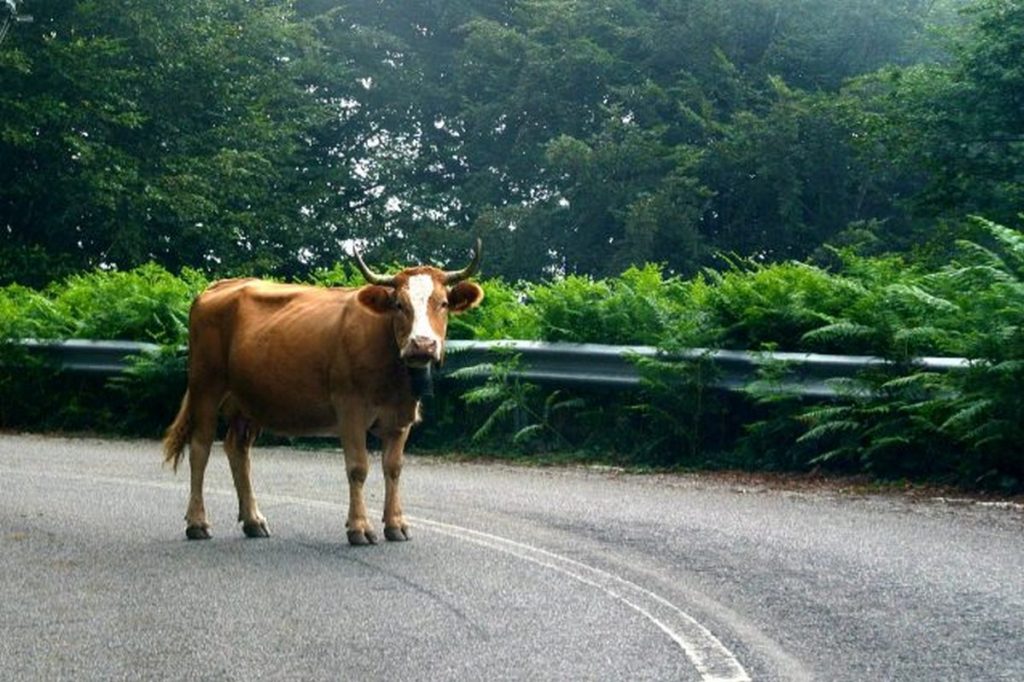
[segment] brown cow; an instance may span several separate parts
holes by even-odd
[[[341,437],[349,486],[348,540],[352,545],[375,544],[378,538],[367,518],[362,488],[368,472],[367,431],[381,438],[385,479],[384,532],[387,540],[407,540],[409,535],[398,495],[405,441],[413,424],[419,420],[418,376],[443,359],[448,313],[460,313],[478,305],[484,294],[480,286],[466,280],[478,271],[482,247],[478,239],[471,264],[463,270],[446,272],[429,266],[411,267],[391,277],[372,273],[356,251],[356,263],[369,284],[359,288],[329,288],[273,283],[249,278],[217,281],[197,298],[190,311],[188,387],[179,411],[164,438],[164,457],[176,470],[188,442],[192,488],[186,514],[186,536],[192,540],[211,537],[203,499],[203,480],[220,413],[226,418],[227,430],[224,442],[239,501],[239,521],[248,537],[268,537],[269,529],[252,492],[249,449],[262,428],[283,435],[335,435]]]

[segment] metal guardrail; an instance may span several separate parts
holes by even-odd
[[[133,358],[146,353],[155,353],[161,347],[155,344],[128,341],[106,340],[86,340],[80,339],[52,340],[22,339],[10,342],[29,353],[32,357],[37,358],[62,371],[103,376],[112,376],[124,372],[130,365]]]
[[[489,373],[489,365],[517,355],[518,361],[513,375],[525,381],[541,384],[583,388],[627,389],[641,386],[641,374],[636,363],[637,357],[670,361],[707,361],[714,367],[711,385],[728,390],[742,390],[758,379],[758,370],[767,367],[783,367],[786,371],[781,380],[772,386],[779,392],[812,397],[834,397],[838,393],[829,380],[855,377],[862,371],[873,368],[884,368],[889,362],[878,357],[778,352],[758,352],[704,349],[689,349],[672,355],[649,346],[622,346],[524,341],[472,341],[448,340],[448,356],[439,377],[448,378],[459,369],[464,377],[486,377]],[[124,372],[136,355],[156,352],[160,347],[155,344],[121,341],[66,340],[62,341],[22,340],[14,343],[63,371],[110,376]],[[919,369],[936,372],[946,372],[969,367],[971,362],[964,358],[922,357],[913,364]]]
[[[836,397],[837,391],[829,380],[854,378],[864,370],[891,366],[891,362],[878,357],[784,352],[758,352],[695,348],[676,353],[666,353],[649,346],[615,346],[595,344],[557,343],[524,341],[448,341],[450,355],[444,371],[449,372],[516,354],[521,361],[515,373],[520,379],[537,383],[606,388],[635,388],[641,384],[641,373],[636,364],[638,358],[672,362],[687,361],[706,361],[714,368],[709,384],[728,390],[742,390],[759,379],[758,370],[771,367],[785,369],[782,378],[771,386],[775,391],[811,397]],[[970,367],[969,359],[948,357],[921,357],[914,362],[914,366],[925,371],[944,372]]]

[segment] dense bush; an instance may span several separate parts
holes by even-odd
[[[123,339],[170,344],[184,343],[187,337],[188,311],[192,300],[207,284],[207,280],[198,272],[186,269],[179,278],[154,264],[148,264],[128,272],[109,272],[100,270],[72,276],[41,291],[35,291],[15,284],[0,290],[0,338],[41,338]]]
[[[842,340],[869,339],[875,352],[899,360],[889,372],[865,376],[851,391],[847,403],[805,410],[800,417],[809,427],[799,440],[816,445],[813,461],[888,474],[947,476],[971,485],[1012,489],[1024,485],[1024,410],[1019,396],[1024,384],[1024,239],[1021,233],[980,219],[976,224],[988,237],[988,245],[961,240],[951,261],[935,271],[922,273],[909,269],[888,276],[866,292],[864,299],[832,324],[809,333],[804,338]],[[973,360],[969,370],[944,374],[923,371],[913,365],[913,357],[927,353],[963,356]],[[871,262],[858,262],[858,276],[867,282]],[[883,261],[878,269],[889,270]]]
[[[807,350],[803,339],[806,334],[835,320],[842,312],[851,308],[864,293],[864,288],[840,275],[833,275],[819,268],[801,263],[766,265],[745,262],[733,264],[730,270],[722,273],[710,273],[712,287],[708,295],[707,306],[712,319],[720,330],[720,342],[727,347],[750,349],[770,347],[788,350]]]
[[[642,362],[643,388],[628,394],[555,394],[520,384],[501,368],[487,386],[470,388],[465,400],[444,389],[428,408],[434,415],[420,431],[416,441],[437,448],[478,447],[520,454],[550,448],[642,464],[707,466],[726,464],[775,469],[817,466],[889,476],[931,476],[973,485],[1013,489],[1024,482],[1024,404],[1019,398],[1024,379],[1024,236],[1015,230],[978,219],[969,227],[974,240],[957,242],[942,265],[930,268],[901,256],[863,256],[851,248],[832,251],[828,267],[804,263],[763,264],[736,260],[726,269],[683,280],[652,265],[630,268],[617,278],[602,280],[571,276],[543,283],[483,282],[487,295],[480,308],[451,321],[452,338],[548,340],[658,346],[666,350],[695,347],[871,354],[891,359],[890,367],[838,385],[848,398],[828,405],[812,404],[770,388],[787,373],[784,366],[770,367],[745,396],[712,390],[715,367],[700,359],[686,363]],[[121,430],[156,435],[173,414],[182,389],[188,306],[207,281],[196,271],[174,276],[154,264],[128,272],[95,272],[74,276],[39,291],[15,285],[0,289],[0,335],[4,337],[136,339],[164,344],[165,352],[145,359],[106,388],[78,380],[65,384],[75,392],[38,390],[55,376],[45,367],[2,372],[1,426]],[[963,356],[973,360],[968,370],[940,374],[921,370],[913,360],[923,355]],[[317,272],[312,281],[322,285],[352,285],[359,280],[349,267]],[[17,345],[5,344],[0,362],[9,368],[26,366]],[[49,406],[30,411],[15,395],[52,395]]]
[[[528,295],[523,287],[508,284],[499,278],[484,282],[485,297],[481,305],[465,314],[450,318],[449,327],[450,338],[492,340],[504,338],[521,339],[540,339],[536,317],[531,306],[527,305]]]

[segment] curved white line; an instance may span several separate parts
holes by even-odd
[[[406,516],[410,520],[453,538],[464,540],[510,554],[516,557],[553,570],[584,584],[595,588],[632,609],[650,621],[672,639],[684,652],[705,682],[747,682],[751,679],[739,661],[710,630],[680,608],[653,592],[619,576],[567,557],[527,544],[480,531],[418,517]]]
[[[640,614],[663,632],[680,647],[700,675],[703,682],[749,682],[751,678],[737,658],[712,632],[693,617],[663,597],[615,574],[538,547],[481,531],[419,517],[407,516],[409,520],[444,535],[503,552],[556,572],[598,590]],[[74,473],[18,469],[0,466],[0,472],[30,474],[117,485],[132,485],[170,491],[181,491],[181,484]],[[339,503],[287,495],[263,493],[261,499],[273,502],[344,511],[345,506]],[[204,492],[235,497],[235,490],[208,487]]]

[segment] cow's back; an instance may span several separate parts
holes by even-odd
[[[332,429],[337,421],[333,404],[337,394],[355,390],[356,370],[368,348],[381,345],[382,321],[362,308],[355,299],[356,290],[273,283],[254,279],[234,279],[215,282],[194,303],[190,317],[190,392],[222,396],[221,400],[229,399],[239,410],[271,429],[283,433],[316,433]]]

